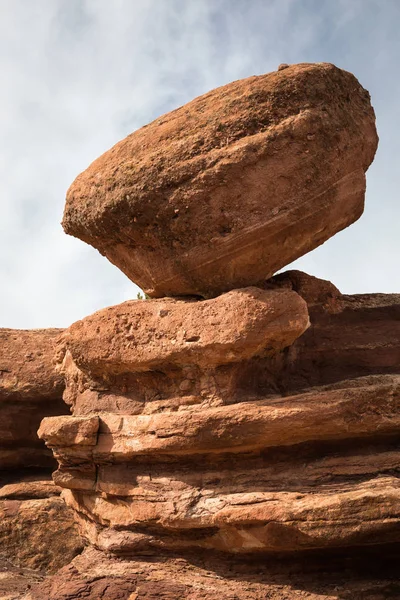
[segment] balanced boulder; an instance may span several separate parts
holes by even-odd
[[[353,75],[327,63],[305,63],[235,82],[212,91],[131,134],[100,157],[74,181],[68,192],[63,224],[65,230],[95,247],[152,297],[191,295],[211,297],[232,289],[258,284],[294,260],[315,248],[359,218],[364,210],[365,173],[374,157],[378,139],[369,95]]]

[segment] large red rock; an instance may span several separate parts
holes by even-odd
[[[62,330],[56,329],[29,330],[0,329],[0,470],[19,467],[42,466],[50,466],[54,463],[51,456],[37,436],[37,430],[41,420],[46,416],[68,413],[62,398],[64,386],[63,378],[56,372],[54,358],[57,340]]]
[[[353,75],[328,63],[303,64],[238,81],[217,89],[158,119],[127,137],[97,159],[69,188],[63,222],[65,231],[94,246],[151,296],[199,295],[209,297],[231,289],[257,284],[300,256],[310,251],[359,218],[363,211],[366,172],[374,156],[377,145],[375,118],[368,94]]]
[[[79,530],[90,547],[59,573],[33,588],[23,600],[68,600],[106,596],[112,600],[167,598],[210,599],[218,594],[223,598],[288,600],[294,598],[359,600],[396,597],[394,578],[400,527],[400,488],[398,475],[400,416],[400,295],[392,294],[342,295],[333,284],[293,270],[264,282],[265,290],[235,290],[212,300],[154,300],[127,303],[101,311],[67,328],[59,343],[57,359],[66,380],[66,397],[74,415],[50,416],[42,421],[39,433],[53,451],[60,466],[53,476],[70,508],[74,510]],[[375,577],[371,564],[380,568]]]

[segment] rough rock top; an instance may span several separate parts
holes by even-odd
[[[94,246],[152,297],[188,295],[213,296],[228,290],[258,284],[295,259],[313,249],[359,218],[363,211],[365,187],[365,172],[373,159],[377,145],[375,118],[368,93],[351,74],[327,63],[305,64],[288,66],[275,72],[238,81],[214,90],[161,117],[130,135],[105,153],[77,178],[68,191],[63,223],[65,231]]]
[[[48,329],[26,330],[8,329],[2,328],[0,332],[0,403],[11,398],[14,400],[40,398],[44,400],[48,398],[61,398],[64,386],[61,376],[56,373],[53,361],[56,342],[62,331],[61,329]]]

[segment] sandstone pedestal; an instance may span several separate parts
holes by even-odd
[[[66,395],[75,416],[49,417],[42,422],[39,434],[52,449],[60,465],[54,476],[91,547],[66,569],[28,595],[27,599],[70,599],[79,588],[92,600],[104,589],[113,590],[110,598],[174,598],[207,599],[216,594],[228,599],[289,598],[382,598],[391,593],[397,544],[400,532],[400,487],[398,478],[400,415],[400,297],[395,295],[343,296],[333,285],[298,272],[287,272],[265,283],[265,290],[238,290],[209,301],[157,300],[130,302],[103,310],[69,327],[59,341],[58,360],[67,382]],[[359,566],[384,555],[387,563],[377,580],[373,572],[362,574]],[[70,595],[60,596],[57,587],[63,577],[71,578]],[[347,568],[347,581],[341,579],[340,570]]]

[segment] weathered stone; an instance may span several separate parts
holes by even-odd
[[[268,360],[268,371],[254,365],[242,375],[253,380],[257,371],[258,384],[266,390],[278,390],[285,395],[307,390],[316,386],[335,385],[339,386],[355,384],[359,378],[374,376],[374,383],[381,374],[397,374],[400,370],[400,294],[374,294],[340,295],[330,282],[325,282],[300,272],[287,272],[273,278],[272,282],[285,288],[295,290],[307,301],[310,315],[311,327],[286,351]]]
[[[400,428],[398,356],[399,349],[398,314],[400,306],[397,295],[342,296],[334,286],[295,271],[278,276],[266,284],[269,292],[297,292],[307,299],[312,316],[310,329],[286,350],[247,358],[224,366],[229,393],[200,396],[198,403],[168,405],[168,398],[147,412],[145,399],[140,414],[127,414],[131,391],[126,374],[117,372],[114,346],[126,352],[120,333],[121,323],[110,320],[108,337],[100,338],[98,348],[110,341],[111,387],[121,378],[119,396],[108,393],[110,411],[101,410],[95,388],[108,385],[110,370],[104,379],[92,379],[97,350],[93,333],[85,347],[69,345],[69,359],[90,356],[71,372],[71,394],[81,394],[76,374],[92,370],[85,385],[94,386],[93,393],[86,387],[87,409],[78,417],[63,417],[71,422],[71,435],[48,437],[60,465],[54,479],[67,490],[65,498],[76,511],[82,535],[98,548],[118,554],[169,551],[189,552],[193,548],[215,550],[231,553],[299,551],[305,549],[392,543],[397,540],[400,526],[400,499],[396,475],[398,451],[395,441]],[[314,372],[321,347],[327,356],[335,352],[342,354],[342,371],[346,379]],[[95,446],[87,446],[83,435],[77,444],[76,429],[95,418],[100,422]],[[216,304],[220,300],[171,303],[196,308]],[[200,372],[217,381],[219,367],[200,367]],[[144,301],[138,311],[151,309],[167,301]],[[247,388],[240,388],[235,369],[242,369]],[[265,375],[277,377],[273,394],[266,383]],[[277,393],[277,384],[292,390],[291,395]],[[70,336],[86,340],[81,328]],[[57,419],[49,419],[50,430],[57,430]],[[179,381],[186,371],[179,369],[174,376]],[[112,331],[116,331],[117,343],[113,346]],[[68,341],[68,332],[62,346],[65,353]],[[152,323],[143,312],[142,321]],[[317,388],[311,377],[319,377]],[[133,359],[129,368],[138,368]],[[46,420],[42,428],[46,438]]]
[[[85,417],[80,417],[60,416],[58,417],[48,417],[43,420],[38,431],[39,438],[46,440],[46,443],[51,446],[68,446],[73,445],[92,446],[96,445],[99,426],[99,420],[97,416]]]
[[[153,548],[185,549],[198,547],[233,553],[297,551],[304,549],[353,546],[369,543],[397,542],[400,529],[400,483],[398,477],[379,477],[359,483],[345,483],[319,490],[271,491],[266,492],[254,491],[212,494],[210,490],[181,489],[169,494],[167,490],[158,498],[148,490],[149,497],[128,498],[111,501],[105,496],[74,491],[65,495],[67,501],[76,511],[96,524],[92,529],[91,543],[104,550],[120,553],[133,552]],[[251,480],[251,490],[257,488],[256,480]]]
[[[65,448],[65,456],[68,457],[68,447],[89,446],[88,456],[98,464],[110,460],[129,460],[138,455],[148,455],[155,458],[161,454],[181,455],[252,451],[270,447],[291,445],[309,441],[352,438],[369,435],[396,435],[400,430],[400,377],[388,375],[386,384],[301,394],[274,400],[242,403],[200,410],[196,407],[176,412],[167,412],[150,415],[126,416],[102,413],[98,417],[51,417],[43,420],[39,433],[49,446],[59,449]],[[90,435],[86,438],[85,431],[90,431]],[[96,439],[97,426],[100,430]]]
[[[16,329],[0,329],[0,346],[1,350],[0,361],[0,397],[3,402],[11,397],[14,402],[18,399],[53,398],[60,398],[64,385],[62,377],[55,371],[54,360],[55,344],[62,330],[56,329],[20,330]]]
[[[57,339],[62,330],[56,329],[28,330],[0,329],[0,469],[10,469],[33,466],[50,466],[54,464],[53,459],[37,436],[37,430],[43,417],[68,412],[62,400],[64,381],[60,374],[55,371],[54,355]]]
[[[198,550],[194,553],[187,552],[185,556],[159,553],[157,557],[136,556],[134,561],[126,557],[116,559],[108,554],[89,548],[61,571],[41,584],[35,586],[24,596],[24,600],[126,600],[213,600],[217,597],[226,600],[386,600],[399,598],[398,566],[399,552],[392,548],[383,553],[381,547],[372,546],[328,555],[309,552],[295,556],[261,557],[232,557],[228,562],[220,556]]]
[[[82,239],[95,247],[152,297],[193,294],[209,297],[231,289],[257,284],[297,258],[316,247],[359,218],[363,210],[365,186],[365,172],[373,159],[377,145],[375,118],[368,94],[351,74],[326,63],[308,64],[304,63],[271,73],[238,81],[217,89],[158,119],[129,136],[99,158],[69,188],[63,223],[65,231]]]
[[[331,284],[301,273],[290,272],[273,279],[267,285],[295,289],[307,300],[312,326],[288,348],[275,354],[220,366],[214,369],[203,369],[195,366],[173,369],[165,365],[160,370],[114,375],[104,372],[104,376],[90,377],[76,366],[69,351],[65,357],[65,346],[60,354],[67,383],[65,399],[73,408],[75,415],[86,415],[96,412],[113,412],[119,414],[151,414],[167,410],[176,410],[205,403],[207,407],[241,402],[245,399],[274,398],[306,392],[317,386],[332,386],[345,387],[369,385],[370,377],[373,385],[379,382],[381,375],[398,373],[400,361],[400,294],[371,294],[344,296]]]
[[[58,569],[67,564],[82,550],[82,541],[78,533],[71,509],[67,507],[63,499],[59,497],[61,490],[49,481],[40,480],[35,482],[29,479],[25,482],[22,476],[19,481],[0,487],[0,558],[17,567],[38,570],[43,573],[53,573]]]
[[[292,344],[309,326],[307,303],[297,294],[290,290],[262,290],[258,288],[246,288],[229,292],[212,300],[191,302],[166,299],[155,301],[129,301],[119,305],[101,310],[69,327],[63,334],[60,351],[61,359],[68,351],[77,366],[91,374],[120,374],[134,372],[175,369],[181,367],[196,365],[204,369],[245,361],[257,355],[273,354]]]
[[[37,476],[28,477],[24,475],[24,476],[18,478],[19,481],[6,484],[0,487],[0,500],[26,500],[50,498],[54,496],[59,496],[62,491],[60,487],[57,487],[51,479],[37,479]]]
[[[322,64],[280,65],[276,73],[237,82],[203,96],[123,140],[80,175],[69,191],[63,225],[68,231],[92,244],[154,296],[183,295],[192,297],[132,302],[102,310],[72,325],[63,333],[53,362],[57,330],[22,332],[0,330],[4,356],[0,357],[0,466],[43,464],[44,451],[32,429],[44,413],[38,434],[52,450],[59,465],[51,485],[44,470],[8,471],[0,487],[0,592],[6,600],[152,600],[156,598],[210,600],[218,596],[228,600],[291,599],[381,600],[400,596],[397,580],[400,527],[399,431],[400,419],[400,295],[343,295],[331,284],[294,270],[265,279],[286,263],[317,246],[358,218],[363,208],[365,173],[375,153],[377,138],[369,96],[350,73]],[[62,390],[61,373],[65,381],[64,401],[71,406],[72,416],[51,413]],[[71,563],[36,586],[33,572],[51,573],[73,559]],[[84,538],[89,547],[77,558]]]
[[[76,513],[81,533],[93,545],[113,554],[186,551],[197,548],[234,553],[283,552],[394,543],[398,538],[400,526],[400,499],[397,476],[399,419],[400,303],[398,295],[343,296],[333,285],[299,272],[287,272],[265,283],[266,291],[255,289],[238,290],[208,301],[156,300],[125,304],[101,311],[67,329],[60,344],[58,360],[62,362],[67,384],[66,394],[76,416],[44,419],[40,433],[54,452],[60,466],[54,477],[57,484],[66,489],[65,498]],[[291,328],[299,336],[299,314],[308,315],[297,299],[301,296],[307,301],[312,326],[288,347],[270,343],[271,325],[278,324],[284,340]],[[187,358],[184,334],[179,333],[183,327],[203,345]],[[153,390],[156,381],[162,399],[140,396],[147,388]],[[280,316],[278,321],[270,321],[272,305]],[[236,354],[220,360],[237,343]],[[259,351],[263,335],[265,351]],[[213,343],[219,345],[216,355]]]

